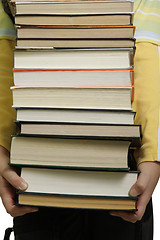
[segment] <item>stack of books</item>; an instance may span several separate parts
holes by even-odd
[[[17,28],[18,34],[17,46],[22,47],[52,47],[71,48],[110,47],[133,47],[134,43],[133,34],[134,28],[132,24],[133,18],[133,1],[124,0],[98,1],[54,1],[54,3],[51,1],[28,1],[30,2],[20,0],[20,1],[15,2],[16,10],[15,23],[19,25],[18,30]]]
[[[131,172],[128,165],[128,153],[130,146],[140,147],[140,126],[134,124],[135,113],[131,108],[134,92],[134,71],[133,67],[134,47],[134,28],[132,24],[133,16],[133,1],[79,1],[69,2],[65,1],[47,2],[27,2],[20,1],[15,3],[16,9],[15,21],[17,25],[18,40],[15,55],[13,97],[13,106],[17,111],[17,123],[20,128],[19,134],[12,137],[11,156],[11,165],[21,166],[21,175],[28,183],[28,190],[18,193],[18,204],[26,205],[78,208],[132,210],[136,210],[136,199],[129,196],[129,190],[136,180],[138,172]]]

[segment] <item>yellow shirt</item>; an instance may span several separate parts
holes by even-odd
[[[134,24],[136,27],[135,37],[137,42],[150,42],[155,44],[160,45],[160,1],[158,0],[135,0],[134,3],[134,13],[135,11],[134,18]]]
[[[135,120],[135,124],[141,124],[143,137],[142,142],[142,147],[136,153],[136,159],[138,163],[145,161],[153,161],[158,160],[157,152],[158,138],[158,121],[160,98],[159,64],[158,48],[157,45],[151,44],[148,42],[153,42],[149,39],[145,38],[146,43],[143,42],[144,38],[138,38],[137,49],[135,59],[135,95],[133,105],[134,110],[137,112]],[[11,134],[14,134],[15,130],[15,124],[13,124],[13,120],[15,119],[16,115],[15,111],[11,108],[12,102],[12,95],[9,87],[13,85],[12,69],[13,67],[13,52],[12,50],[14,42],[5,39],[15,39],[15,30],[13,25],[7,14],[3,11],[1,3],[0,6],[0,23],[2,24],[0,30],[0,64],[0,132],[0,144],[9,150],[10,148]],[[140,25],[140,21],[138,24],[137,31],[138,31]],[[142,3],[142,0],[136,0],[137,2]],[[147,0],[143,2],[149,2]],[[152,2],[156,1],[154,0],[150,1]]]
[[[0,0],[0,39],[7,39],[12,40],[16,39],[16,30],[12,21],[10,18],[5,12],[3,8],[2,2]]]
[[[8,150],[10,150],[11,134],[15,134],[16,128],[16,127],[13,121],[16,119],[16,113],[14,109],[12,109],[12,93],[10,89],[11,86],[13,86],[13,76],[12,72],[13,66],[13,50],[15,42],[11,40],[5,39],[0,39],[0,144]]]
[[[160,79],[159,64],[159,60],[158,45],[147,42],[140,42],[136,44],[135,65],[135,82],[134,101],[132,105],[133,108],[136,112],[135,123],[142,125],[142,145],[140,149],[136,151],[136,160],[138,164],[144,161],[153,161],[160,160],[158,157],[158,135],[159,119],[160,97]]]

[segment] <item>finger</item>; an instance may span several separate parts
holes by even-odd
[[[124,220],[134,223],[141,220],[144,214],[146,208],[147,202],[148,204],[149,198],[147,201],[145,196],[142,196],[138,199],[137,204],[137,211],[135,212],[118,211],[111,211],[110,214],[114,216],[120,217]]]
[[[26,214],[29,213],[37,212],[38,210],[38,208],[34,208],[27,206],[29,207],[25,206],[19,206],[13,205],[12,207],[6,208],[7,213],[11,215],[13,217],[21,216]]]
[[[134,197],[139,195],[143,193],[148,185],[148,180],[145,176],[145,175],[140,173],[136,182],[131,188],[129,192],[129,195]]]
[[[151,197],[152,196],[147,194],[149,193],[145,192],[139,197],[139,198],[137,202],[137,206],[136,206],[138,210],[136,213],[137,213],[137,220],[141,220],[143,216],[146,209],[146,207]]]
[[[4,192],[3,190],[3,195],[1,196],[3,204],[7,212],[8,213],[13,217],[23,215],[27,213],[32,212],[38,211],[38,208],[36,207],[19,206],[16,206],[15,203],[15,192],[13,188],[8,184],[7,189],[6,187]]]
[[[135,212],[117,211],[111,211],[110,214],[114,216],[120,217],[124,220],[134,223],[137,221],[140,221],[142,218],[146,209],[146,207],[150,199],[150,197],[145,193],[141,195],[137,202],[137,207],[136,205],[137,211]]]
[[[132,212],[120,211],[112,211],[111,210],[110,215],[122,218],[123,220],[134,223],[138,220],[137,217],[137,213],[136,212]]]
[[[7,171],[4,171],[2,176],[8,181],[6,182],[9,182],[13,187],[17,189],[22,190],[22,191],[27,189],[28,185],[23,178],[20,177],[12,168],[8,168],[8,169],[5,170]]]
[[[146,207],[147,204],[149,200],[149,198],[146,198],[145,194],[142,194],[137,201],[137,202],[136,206],[137,210],[136,212],[132,211],[134,212],[120,211],[111,211],[110,214],[114,216],[121,217],[123,220],[128,221],[134,223],[137,221],[141,220],[144,214]]]
[[[15,202],[13,198],[9,196],[6,195],[2,197],[2,201],[5,208],[8,214],[9,214],[13,217],[19,216],[23,215],[27,213],[34,212],[38,211],[38,208],[36,207],[23,206],[19,206],[15,205]]]

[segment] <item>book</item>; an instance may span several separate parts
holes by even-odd
[[[18,38],[17,41],[17,46],[20,47],[45,47],[64,48],[109,48],[114,48],[112,47],[119,48],[117,47],[123,48],[127,48],[134,47],[135,45],[135,40],[134,38],[128,39],[85,39],[48,39],[44,38],[42,39],[22,38]]]
[[[13,107],[26,107],[49,108],[62,108],[97,109],[131,109],[132,89],[134,87],[25,87],[15,86],[12,87],[13,99]]]
[[[16,14],[15,17],[15,24],[20,25],[34,25],[43,26],[48,25],[46,26],[53,25],[59,25],[65,26],[65,25],[69,26],[78,25],[86,26],[91,25],[99,25],[97,26],[104,25],[122,25],[120,26],[127,25],[131,25],[133,22],[133,13],[124,13],[120,14],[113,13],[115,14],[74,14],[70,15],[54,14],[27,14]]]
[[[22,122],[16,121],[16,123],[20,129],[20,135],[23,136],[29,135],[32,136],[46,136],[50,137],[79,138],[83,138],[83,137],[87,138],[102,139],[121,140],[123,139],[131,141],[131,145],[140,147],[141,145],[141,129],[140,125],[127,125],[123,124],[119,125],[112,124],[89,124],[69,123],[63,124],[65,123],[58,124],[60,123],[41,122],[43,123],[37,122]]]
[[[137,140],[137,142],[140,142],[141,130],[139,125],[111,124],[77,124],[65,123],[61,124],[57,123],[33,122],[17,122],[17,125],[20,126],[20,134],[23,135],[44,135],[51,136],[78,137],[96,138],[102,139],[100,138],[115,139],[120,139],[124,138],[128,140]]]
[[[109,109],[105,110],[95,109],[96,110],[90,109],[71,109],[45,108],[24,108],[20,107],[22,108],[16,108],[17,114],[17,120],[20,121],[26,121],[30,122],[34,121],[39,122],[45,122],[66,123],[92,123],[97,124],[95,123],[107,124],[105,123],[112,124],[134,124],[134,120],[135,112],[132,110],[116,110],[118,109],[113,110],[109,110]]]
[[[18,204],[21,205],[42,206],[53,207],[72,208],[93,209],[97,209],[118,210],[127,210],[131,211],[132,210],[136,210],[136,201],[137,199],[129,197],[127,198],[120,198],[122,197],[116,198],[111,198],[103,197],[99,198],[93,197],[62,196],[55,195],[51,194],[38,194],[22,192],[19,191],[18,196]]]
[[[36,3],[36,0],[32,1],[26,1],[20,0],[22,1],[15,1],[16,7],[16,13],[19,14],[54,14],[52,13],[59,14],[81,14],[88,13],[92,14],[99,13],[113,13],[117,12],[120,13],[133,12],[133,1],[118,1],[118,5],[116,1],[65,1],[46,1],[48,2],[38,1]]]
[[[134,70],[132,69],[76,69],[17,69],[13,69],[14,79],[14,85],[21,86],[53,86],[63,86],[67,87],[80,86],[95,86],[99,87],[108,86],[115,86],[119,87],[126,86],[130,86],[134,85]]]
[[[25,121],[23,122],[15,121],[17,125],[20,129],[20,135],[26,136],[24,135],[37,136],[37,135],[44,136],[55,136],[59,137],[61,136],[67,138],[65,137],[73,138],[71,137],[80,138],[82,137],[89,138],[103,139],[108,138],[106,139],[120,140],[125,138],[126,140],[130,140],[135,142],[140,146],[141,129],[140,125],[136,125],[114,124],[83,124],[75,123],[77,124],[71,123],[64,123],[58,124],[60,123],[44,122],[29,122]]]
[[[31,38],[40,39],[45,37],[46,38],[55,38],[65,39],[69,38],[78,39],[82,39],[86,38],[90,39],[95,38],[95,39],[102,38],[132,38],[134,37],[135,27],[133,26],[81,26],[31,26],[24,26],[26,25],[20,26],[18,24],[17,29],[17,37],[20,38]]]
[[[117,209],[136,210],[136,198],[130,198],[128,194],[131,187],[135,182],[137,178],[137,172],[113,172],[91,171],[86,171],[50,169],[22,168],[21,176],[28,182],[28,188],[26,191],[18,193],[18,203],[21,204],[33,205],[62,207],[98,209]]]
[[[114,168],[121,169],[128,169],[128,150],[131,140],[127,141],[124,137],[120,140],[94,139],[87,139],[87,136],[83,136],[83,138],[59,138],[43,136],[44,137],[32,136],[28,136],[20,136],[12,137],[11,152],[11,157],[10,164],[22,165],[39,166],[44,166],[60,168],[77,168],[104,169],[108,168],[112,169]]]
[[[40,49],[20,48],[15,50],[14,57],[15,61],[14,66],[15,68],[30,69],[36,68],[37,69],[72,69],[88,69],[122,69],[131,68],[133,64],[133,60],[134,50],[133,48],[120,48],[88,49],[52,49],[54,48]]]

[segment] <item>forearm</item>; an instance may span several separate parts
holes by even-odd
[[[14,121],[16,118],[16,113],[12,108],[12,94],[10,88],[13,84],[13,77],[12,73],[13,65],[13,53],[14,41],[8,40],[2,39],[4,40],[0,40],[0,91],[0,145],[4,147],[8,150],[10,150],[11,135],[15,133],[16,127]]]
[[[136,111],[135,124],[140,124],[142,127],[142,145],[140,149],[135,152],[136,160],[138,164],[145,161],[154,161],[158,160],[158,134],[159,116],[160,94],[159,64],[158,46],[150,43],[138,43],[136,47],[135,62],[135,86],[134,101],[132,105],[133,109]]]

